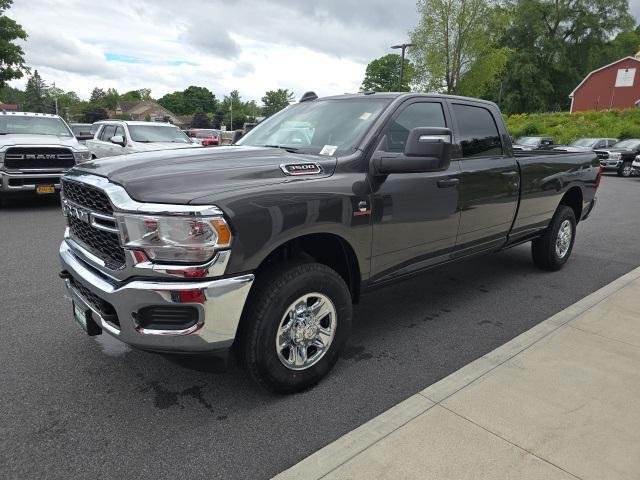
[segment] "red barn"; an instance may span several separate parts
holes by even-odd
[[[593,110],[622,109],[636,107],[640,99],[640,51],[633,57],[627,57],[600,68],[589,73],[570,95],[571,100],[571,113],[582,111]]]

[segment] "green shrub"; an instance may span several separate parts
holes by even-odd
[[[567,112],[540,114],[519,114],[504,117],[510,134],[515,138],[530,135],[552,136],[557,143],[565,144],[569,143],[577,138],[586,137],[640,138],[640,108],[606,111],[591,111],[572,114]]]

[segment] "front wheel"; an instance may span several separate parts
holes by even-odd
[[[333,270],[324,265],[316,263],[293,263],[276,268],[260,279],[251,295],[243,321],[242,355],[245,364],[253,378],[265,388],[282,393],[290,393],[303,390],[315,384],[332,369],[348,336],[351,327],[352,305],[350,293],[343,279]]]
[[[618,175],[624,177],[630,177],[632,173],[633,168],[632,166],[632,162],[624,162],[623,163],[619,168],[617,172]]]
[[[535,265],[539,268],[544,270],[553,271],[560,270],[567,261],[571,254],[575,238],[576,226],[576,219],[573,209],[565,205],[560,205],[542,237],[533,240],[532,245],[532,257]]]

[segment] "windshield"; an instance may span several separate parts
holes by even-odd
[[[520,137],[516,142],[516,144],[525,145],[536,145],[540,142],[540,138],[536,137]]]
[[[580,138],[570,143],[569,146],[576,147],[592,147],[596,144],[599,139],[593,138]]]
[[[205,130],[203,131],[195,131],[195,138],[199,138],[200,139],[205,138],[216,137],[218,133],[214,130]]]
[[[633,150],[639,147],[640,145],[640,140],[632,139],[628,139],[630,140],[624,140],[619,142],[615,144],[612,148],[618,148],[622,149]]]
[[[64,122],[60,118],[54,117],[2,115],[0,118],[0,134],[52,135],[64,137],[71,137],[72,133]]]
[[[364,97],[356,98],[325,100],[305,102],[293,105],[257,125],[237,143],[246,146],[274,146],[312,154],[333,155],[351,152],[360,138],[388,104],[390,99]]]
[[[149,143],[156,142],[179,143],[191,143],[191,141],[181,130],[174,126],[166,125],[129,125],[128,128],[132,140],[136,142]]]

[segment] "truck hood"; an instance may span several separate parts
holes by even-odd
[[[595,150],[596,153],[600,152],[605,153],[617,153],[628,154],[635,153],[631,150],[622,148],[610,148],[608,149],[601,149]]]
[[[203,148],[148,152],[99,159],[83,163],[75,167],[71,172],[84,172],[106,177],[112,182],[121,185],[133,199],[142,202],[186,204],[199,202],[197,198],[214,195],[218,193],[270,184],[295,181],[301,181],[329,176],[334,172],[337,161],[334,157],[290,153],[282,149],[238,146]],[[315,163],[321,167],[321,172],[296,176],[286,175],[280,165],[284,164]]]
[[[84,150],[87,149],[79,143],[75,137],[64,137],[52,135],[38,135],[16,134],[7,134],[5,135],[0,135],[0,146],[4,147],[20,145],[46,146],[61,146]]]

